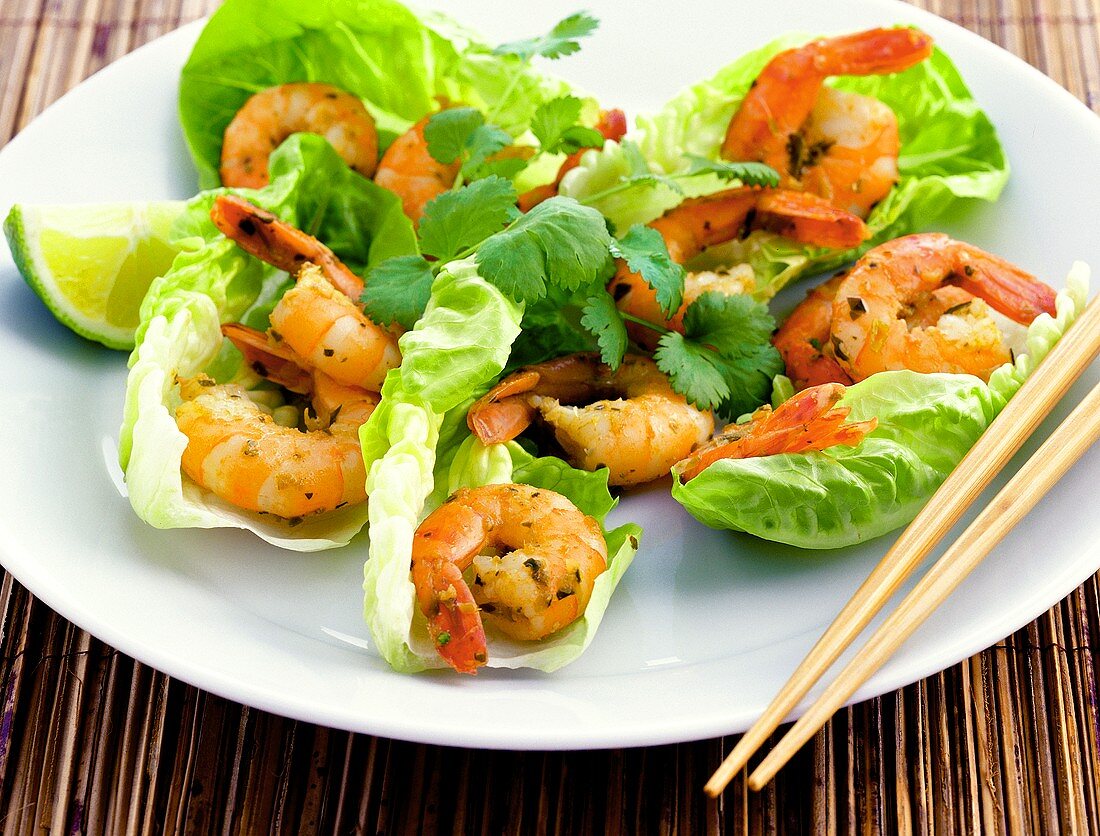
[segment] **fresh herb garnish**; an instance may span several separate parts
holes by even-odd
[[[599,25],[598,20],[585,12],[578,12],[558,22],[547,35],[504,43],[494,49],[492,54],[500,56],[514,56],[525,62],[536,56],[553,59],[572,54],[580,49],[579,40],[593,32]]]
[[[666,175],[651,171],[635,143],[625,140],[620,143],[630,170],[614,185],[584,197],[581,201],[587,205],[593,205],[606,198],[630,190],[664,187],[678,194],[684,194],[680,181],[706,175],[714,175],[724,180],[751,186],[775,187],[779,184],[780,176],[773,168],[758,162],[737,162],[712,160],[693,154],[684,155],[689,164],[685,171]]]

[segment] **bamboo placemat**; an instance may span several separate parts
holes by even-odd
[[[845,710],[834,719],[764,793],[750,794],[738,778],[719,802],[706,801],[700,788],[734,738],[649,748],[575,753],[483,752],[404,743],[292,721],[220,699],[132,661],[60,618],[0,570],[0,830],[3,834],[40,832],[381,833],[604,833],[1041,832],[1100,833],[1100,715],[1096,686],[1100,661],[1100,582],[1096,576],[1035,622],[980,655],[908,688]],[[124,53],[214,9],[218,0],[1,0],[0,16],[0,146],[67,89]],[[970,28],[1039,67],[1095,110],[1100,110],[1100,0],[917,0],[916,4]]]

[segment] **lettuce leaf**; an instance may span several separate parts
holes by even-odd
[[[852,260],[871,246],[919,229],[927,229],[938,218],[969,200],[996,201],[1008,179],[1009,166],[992,124],[978,106],[950,59],[937,48],[929,59],[901,73],[879,76],[831,78],[829,85],[875,97],[889,105],[897,115],[902,146],[899,160],[900,182],[866,219],[874,236],[857,250],[829,251],[798,244],[769,233],[755,233],[746,240],[710,250],[702,267],[739,262],[751,263],[757,275],[757,295],[767,300],[798,275],[826,270]],[[665,175],[688,170],[687,153],[717,159],[728,122],[761,69],[776,53],[809,40],[805,35],[788,34],[722,68],[716,75],[681,92],[655,114],[639,116],[637,132],[631,136],[654,171]],[[714,176],[679,180],[683,195],[661,185],[639,186],[594,202],[619,230],[654,219],[686,197],[710,193],[729,186]],[[564,177],[560,192],[582,202],[634,173],[630,156],[618,144],[608,143],[602,152],[587,151],[578,167]]]
[[[878,427],[855,447],[834,447],[824,451],[718,461],[686,484],[674,479],[672,496],[707,526],[748,532],[760,537],[806,548],[824,549],[848,546],[882,535],[910,522],[1083,309],[1087,294],[1088,268],[1077,262],[1057,298],[1057,317],[1041,314],[1028,329],[1026,352],[993,373],[988,384],[973,376],[954,374],[919,374],[907,371],[882,372],[848,388],[840,404],[850,408],[853,422],[878,417]]]
[[[382,145],[436,107],[436,96],[484,109],[493,106],[494,122],[516,137],[525,131],[538,105],[569,91],[566,85],[524,65],[515,57],[495,55],[467,31],[437,13],[420,17],[393,0],[226,0],[204,28],[182,72],[179,97],[180,119],[203,188],[217,187],[222,137],[226,127],[249,96],[271,86],[296,81],[324,81],[362,97],[377,122]]]
[[[517,481],[558,491],[601,522],[615,503],[607,488],[607,472],[580,472],[556,457],[535,458],[516,443],[485,446],[468,432],[464,417],[474,398],[486,390],[507,364],[510,347],[519,334],[524,309],[479,276],[473,258],[447,266],[434,281],[429,306],[416,327],[401,338],[402,365],[387,376],[380,406],[360,431],[368,472],[370,531],[369,559],[364,566],[364,616],[379,653],[398,671],[410,672],[447,667],[435,651],[416,603],[409,570],[413,534],[421,520],[458,488]],[[636,552],[640,529],[630,524],[607,534],[610,567],[598,580],[584,618],[537,645],[492,637],[489,664],[496,667],[534,667],[548,672],[576,658],[592,640],[615,586]]]
[[[345,545],[364,526],[367,511],[363,505],[305,519],[296,524],[239,509],[221,501],[180,473],[180,459],[187,440],[176,428],[173,413],[180,400],[174,379],[204,372],[219,380],[231,379],[240,369],[240,354],[220,335],[221,322],[240,321],[253,327],[267,328],[269,312],[290,282],[288,276],[244,253],[216,229],[208,215],[218,191],[202,193],[191,201],[173,230],[173,241],[181,249],[170,270],[152,283],[142,305],[136,348],[131,356],[120,442],[120,463],[124,470],[132,506],[142,519],[158,528],[240,526],[281,547],[307,551]],[[272,183],[262,190],[241,192],[257,204],[325,239],[349,264],[366,266],[394,254],[415,252],[415,236],[396,196],[353,173],[321,136],[296,135],[287,140],[272,156]]]

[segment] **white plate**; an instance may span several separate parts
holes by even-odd
[[[4,251],[0,256],[0,353],[5,358],[6,398],[0,419],[5,458],[0,473],[0,559],[9,571],[51,607],[110,644],[165,672],[234,700],[307,721],[397,738],[467,746],[552,749],[640,745],[701,738],[742,730],[754,719],[886,548],[891,538],[839,553],[803,552],[700,527],[659,488],[630,496],[611,520],[638,519],[648,527],[641,552],[617,593],[594,644],[578,662],[557,673],[485,672],[476,677],[394,674],[373,652],[360,617],[362,540],[342,551],[305,555],[279,551],[240,531],[157,531],[140,523],[121,494],[114,452],[125,380],[125,356],[83,342],[55,322],[31,294]],[[707,0],[670,14],[667,3],[626,4],[586,2],[604,23],[579,56],[562,61],[557,70],[610,103],[635,111],[652,108],[746,50],[786,30],[841,31],[906,21],[923,26],[952,56],[1000,131],[1014,168],[1011,185],[998,205],[973,209],[942,227],[1057,282],[1075,257],[1100,267],[1100,120],[1054,83],[997,47],[915,8],[888,0],[834,0],[826,5],[780,0],[749,4]],[[49,109],[0,153],[0,210],[17,201],[48,203],[186,197],[194,178],[175,118],[176,77],[199,28],[193,24],[115,63]],[[1100,471],[1100,451],[1092,451],[857,697],[861,700],[910,683],[990,645],[1040,614],[1098,569],[1100,529],[1093,496]],[[501,40],[539,32],[575,5],[533,4],[506,20],[491,0],[453,0],[462,20]],[[1067,401],[1077,401],[1097,377],[1095,368]]]

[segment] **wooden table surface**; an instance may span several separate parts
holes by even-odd
[[[0,832],[7,833],[180,831],[220,833],[313,832],[766,833],[859,831],[1100,833],[1100,716],[1096,687],[1100,657],[1100,584],[1095,576],[1038,620],[994,647],[936,676],[841,712],[764,793],[749,793],[738,778],[719,802],[705,799],[700,787],[736,738],[639,749],[568,753],[485,752],[399,742],[292,721],[212,696],[125,657],[48,610],[7,573],[0,573]],[[218,0],[0,0],[0,146],[79,80],[138,46],[214,9]],[[1095,110],[1100,110],[1100,0],[917,0],[916,4],[970,28],[1034,64]]]

